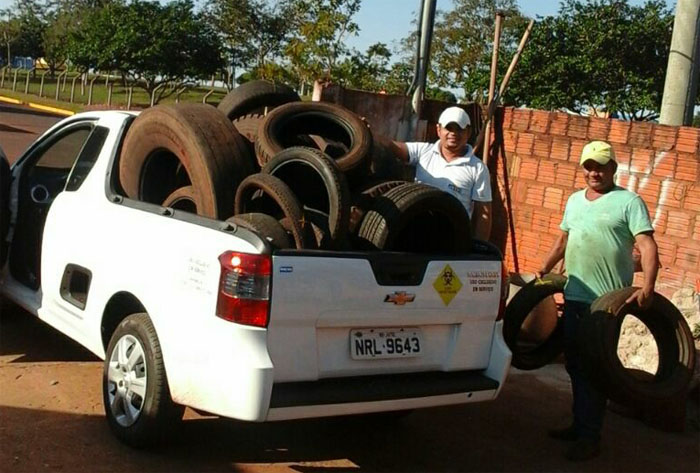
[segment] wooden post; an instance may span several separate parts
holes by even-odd
[[[74,99],[74,95],[75,89],[76,80],[81,77],[81,74],[77,74],[72,80],[71,90],[70,95],[70,103],[73,103]]]
[[[43,91],[45,79],[46,74],[50,71],[47,70],[42,73],[40,81],[39,98],[43,97]]]
[[[67,70],[58,75],[56,87],[55,100],[58,101],[59,99],[60,93],[61,77],[65,77],[67,74]]]
[[[496,15],[495,29],[492,56],[490,83],[489,81],[488,104],[490,104],[494,99],[498,65],[498,61],[502,24],[505,15],[499,11]],[[489,120],[486,124],[484,133],[485,137],[485,141],[484,150],[481,155],[485,164],[488,167],[491,160],[490,154],[491,146],[491,123]]]
[[[133,86],[129,86],[128,88],[127,103],[127,110],[129,110],[131,109],[133,90]]]
[[[110,82],[107,87],[108,91],[107,102],[108,107],[111,107],[112,98],[113,88],[113,84],[114,83]]]
[[[19,68],[15,70],[12,89],[14,91],[16,91],[17,76],[18,76]]]
[[[25,89],[24,93],[27,94],[28,94],[29,87],[29,83],[31,72],[32,72],[36,69],[33,67],[27,71],[27,75],[25,83]]]
[[[88,93],[88,100],[87,104],[88,106],[92,104],[92,99],[94,83],[99,77],[98,75],[94,75],[96,76],[90,81]]]

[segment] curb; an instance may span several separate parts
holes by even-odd
[[[20,105],[25,105],[30,107],[36,109],[53,113],[59,115],[67,116],[71,116],[77,113],[72,111],[49,106],[35,103],[31,102],[24,102],[20,100],[7,97],[0,95],[0,102],[3,102]]]

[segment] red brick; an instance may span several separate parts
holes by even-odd
[[[531,116],[529,129],[531,132],[544,133],[548,132],[550,117],[550,113],[546,111],[537,110],[533,110]]]
[[[504,107],[503,125],[503,129],[506,130],[510,129],[512,125],[513,109],[513,107]]]
[[[545,193],[543,207],[549,209],[556,211],[561,211],[564,193],[562,189],[551,187],[546,187]]]
[[[688,187],[687,183],[669,180],[667,179],[662,182],[660,196],[658,202],[659,205],[667,208],[673,208],[680,209],[683,201],[687,194]]]
[[[513,116],[511,126],[512,129],[519,131],[525,131],[528,129],[529,125],[531,110],[527,109],[515,109],[513,112]]]
[[[545,158],[549,158],[551,150],[552,142],[552,137],[545,135],[539,134],[535,136],[535,141],[533,151],[533,155],[538,157]]]
[[[695,185],[690,187],[686,188],[684,197],[683,208],[687,210],[697,212],[695,213],[700,213],[700,186]],[[698,219],[700,222],[700,217]]]
[[[644,177],[639,180],[638,188],[636,192],[643,198],[648,207],[653,208],[657,207],[661,186],[661,182],[655,178],[649,177]]]
[[[523,155],[531,155],[534,143],[534,135],[531,133],[523,132],[519,134],[516,147],[516,153]]]
[[[678,127],[663,125],[655,125],[654,128],[652,142],[652,146],[659,151],[666,151],[671,150],[675,147],[678,131]]]
[[[546,160],[540,160],[537,178],[537,181],[543,183],[553,184],[555,181],[556,165],[558,164],[554,161]]]
[[[656,234],[663,234],[666,232],[668,220],[668,211],[659,210],[659,211],[652,215],[651,214],[653,226]]]
[[[583,147],[588,143],[584,140],[572,139],[571,142],[569,156],[569,161],[574,162],[577,164],[579,163]]]
[[[688,153],[697,153],[700,142],[700,128],[680,127],[678,131],[678,135],[676,147],[679,152]]]
[[[516,181],[519,176],[519,172],[522,160],[521,157],[515,154],[507,153],[507,165],[509,166],[508,171],[510,177],[516,179]]]
[[[689,286],[695,288],[695,292],[700,292],[700,272],[686,271],[684,277],[683,286]]]
[[[592,117],[589,119],[588,136],[588,140],[600,140],[607,141],[611,123],[610,119],[597,117]]]
[[[655,237],[658,248],[659,256],[661,261],[664,266],[668,266],[673,262],[675,257],[677,244],[672,240],[660,235]]]
[[[671,210],[668,213],[668,220],[666,234],[682,238],[688,238],[690,234],[691,215],[683,211]]]
[[[696,218],[696,219],[692,236],[693,240],[700,241],[700,218]]]
[[[681,268],[676,266],[669,263],[659,272],[658,283],[671,286],[671,287],[676,288],[680,287],[684,278],[685,271]]]
[[[618,170],[629,171],[630,169],[630,164],[632,160],[632,149],[630,146],[623,144],[615,144],[614,147],[615,154],[618,165]]]
[[[588,123],[588,117],[571,116],[569,120],[569,125],[567,135],[573,138],[587,139]]]
[[[507,152],[515,152],[518,132],[507,130],[504,133],[504,147]]]
[[[567,160],[569,155],[570,142],[568,138],[556,136],[552,137],[551,152],[550,157],[556,159]]]
[[[583,173],[583,169],[579,167],[577,167],[575,177],[574,185],[575,189],[582,189],[586,187],[586,184],[585,179]]]
[[[631,123],[631,127],[628,142],[632,147],[648,148],[652,146],[653,124],[648,122],[638,122],[636,121]]]
[[[648,149],[634,148],[632,154],[632,159],[630,165],[630,172],[636,173],[649,174],[651,171],[651,166],[654,155],[652,150]]]
[[[616,177],[616,183],[617,185],[633,192],[636,192],[638,181],[637,177],[625,171],[617,172]]]
[[[527,157],[521,157],[521,162],[520,169],[517,176],[521,179],[537,180],[539,160],[534,159]]]
[[[550,213],[542,210],[535,209],[533,213],[532,226],[532,230],[540,234],[541,236],[547,234],[549,231],[549,223]]]
[[[700,181],[700,166],[699,164],[700,156],[693,154],[678,153],[676,172],[676,179],[691,181],[692,182],[696,182]]]
[[[532,210],[528,208],[523,208],[521,207],[515,211],[515,222],[516,228],[527,230],[531,230],[532,222]]]
[[[566,187],[574,187],[576,179],[576,174],[578,167],[577,165],[570,163],[556,163],[555,168],[555,184]]]
[[[550,234],[559,234],[561,231],[560,224],[561,224],[563,213],[553,213],[550,215],[549,230]]]
[[[684,268],[697,271],[700,267],[699,265],[700,261],[700,246],[692,243],[679,242],[677,247],[675,264]]]
[[[612,120],[610,129],[608,137],[608,141],[612,143],[627,143],[628,138],[630,129],[630,123],[625,121],[617,120]]]
[[[550,129],[549,133],[553,135],[566,135],[568,128],[569,114],[563,113],[551,113]]]
[[[652,172],[654,176],[662,178],[673,178],[674,176],[677,157],[676,152],[661,151],[656,153],[654,159]]]
[[[544,193],[545,186],[533,184],[528,187],[526,200],[525,203],[536,207],[540,207],[543,205]]]

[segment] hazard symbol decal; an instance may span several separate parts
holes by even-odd
[[[433,286],[445,304],[447,306],[462,288],[462,284],[460,280],[448,263],[438,276],[436,280],[434,281]]]

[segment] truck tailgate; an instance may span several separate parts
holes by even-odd
[[[474,255],[474,259],[429,259],[420,255],[307,252],[283,252],[273,255],[272,291],[268,335],[268,350],[274,365],[274,382],[309,381],[336,377],[432,371],[477,370],[487,368],[500,299],[501,281],[501,261],[491,256]]]

